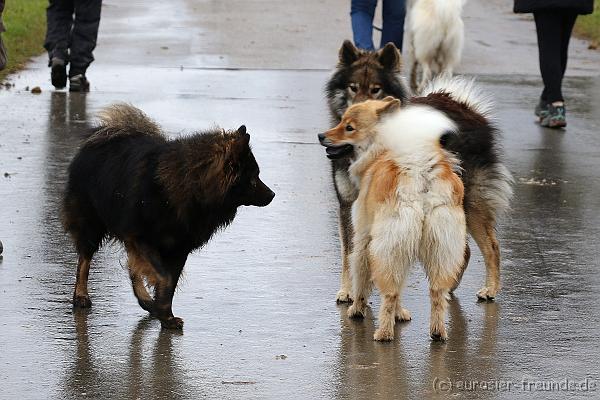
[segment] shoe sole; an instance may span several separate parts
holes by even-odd
[[[51,69],[51,81],[53,86],[57,89],[61,89],[66,87],[67,81],[66,66],[62,65],[53,65]]]
[[[549,120],[551,121],[545,121],[544,119],[540,119],[539,124],[540,122],[540,126],[548,128],[563,128],[567,126],[567,125],[566,121],[555,121]]]
[[[79,84],[74,84],[76,85],[70,84],[69,89],[70,92],[89,92],[89,84],[83,86]]]
[[[560,121],[556,122],[550,122],[548,126],[550,128],[562,128],[567,126],[567,123],[564,121]]]

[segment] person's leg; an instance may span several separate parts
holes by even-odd
[[[351,5],[351,21],[355,46],[356,45],[359,49],[368,50],[374,50],[374,46],[372,38],[373,22],[374,15],[377,3],[377,0],[352,0]]]
[[[562,19],[563,19],[561,32],[562,36],[561,41],[561,65],[562,69],[561,82],[566,70],[568,57],[568,50],[571,34],[578,15],[574,12],[568,12],[563,14]]]
[[[71,77],[81,74],[84,75],[88,67],[94,59],[92,52],[96,46],[97,35],[100,21],[101,8],[102,0],[75,0],[75,19],[71,39],[71,65],[69,75]]]
[[[402,51],[405,17],[406,11],[405,0],[383,0],[383,10],[382,14],[383,18],[383,22],[381,42],[381,49],[389,42],[394,43],[399,50]]]
[[[561,45],[562,35],[561,29],[562,21],[561,12],[545,11],[534,12],[538,41],[540,69],[544,85],[544,90],[542,94],[542,100],[547,103],[551,103],[557,101],[563,101],[561,88],[562,78]]]
[[[69,58],[68,50],[70,33],[73,25],[73,0],[50,0],[47,10],[47,29],[44,47],[48,52],[50,64],[53,58],[57,58],[67,62]]]

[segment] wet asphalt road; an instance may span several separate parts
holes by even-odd
[[[531,22],[504,11],[496,28],[490,15],[511,2],[495,0],[488,3],[472,0],[466,14],[468,40],[462,72],[479,75],[480,84],[496,99],[498,122],[503,131],[507,164],[517,179],[513,209],[498,228],[503,252],[503,290],[496,303],[477,303],[475,295],[484,279],[484,262],[475,245],[470,265],[449,309],[449,341],[445,344],[431,343],[428,336],[429,304],[423,270],[415,267],[403,298],[414,320],[397,326],[397,339],[391,343],[373,343],[374,314],[360,322],[350,321],[333,300],[338,287],[339,267],[336,203],[330,181],[328,162],[314,135],[329,126],[321,91],[339,44],[349,33],[345,8],[334,2],[240,1],[174,1],[172,7],[138,2],[105,1],[97,59],[89,74],[93,91],[86,95],[52,91],[42,56],[12,80],[16,87],[0,92],[0,239],[5,244],[0,273],[0,398],[262,399],[475,398],[565,398],[566,391],[548,390],[550,382],[587,382],[587,391],[570,391],[569,397],[600,398],[598,331],[600,319],[598,266],[600,131],[600,66],[597,53],[586,53],[584,43],[574,42],[571,75],[565,84],[570,124],[566,131],[548,131],[535,125],[532,110],[540,90]],[[234,223],[201,251],[190,257],[174,303],[174,313],[186,319],[183,334],[164,331],[137,306],[124,268],[125,256],[120,246],[107,246],[95,256],[90,276],[91,309],[74,311],[70,303],[75,276],[75,253],[57,218],[67,165],[98,110],[116,101],[130,102],[144,110],[175,136],[216,124],[230,129],[246,123],[264,181],[278,193],[270,207],[241,209]],[[531,58],[520,64],[501,56],[511,51]],[[480,41],[499,50],[494,53],[479,53]],[[41,85],[43,94],[33,95],[24,88]],[[379,298],[372,296],[372,310],[378,309]],[[521,46],[509,42],[520,34]],[[510,33],[504,42],[499,30]]]

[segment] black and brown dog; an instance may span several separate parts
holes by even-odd
[[[378,51],[367,51],[357,49],[350,41],[345,40],[339,51],[339,61],[332,75],[326,84],[325,91],[330,113],[332,126],[339,124],[344,113],[352,105],[368,100],[380,100],[386,97],[391,96],[400,100],[405,105],[410,97],[410,92],[401,74],[402,65],[400,51],[390,42]],[[351,181],[348,171],[352,155],[347,153],[347,157],[337,157],[331,159],[333,181],[339,204],[339,228],[341,244],[342,265],[341,284],[336,297],[337,302],[350,302],[351,282],[349,271],[349,258],[352,248],[352,241],[353,233],[351,221],[351,207],[358,195],[358,190]]]
[[[68,182],[63,207],[63,224],[74,240],[79,257],[73,304],[78,307],[91,307],[87,288],[88,274],[92,257],[106,239],[113,239],[123,243],[128,254],[128,268],[134,292],[141,307],[157,317],[165,328],[181,329],[184,321],[172,314],[172,300],[179,277],[190,252],[205,245],[215,232],[231,223],[239,206],[267,206],[275,195],[259,178],[259,168],[249,146],[250,137],[243,125],[236,131],[211,130],[172,140],[168,139],[154,122],[139,110],[129,105],[115,105],[101,113],[101,124],[84,144],[70,165]],[[153,297],[147,290],[153,289]]]

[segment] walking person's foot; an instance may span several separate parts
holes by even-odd
[[[566,111],[565,106],[563,102],[556,102],[548,105],[547,113],[540,115],[540,125],[544,127],[553,128],[557,128],[566,127],[567,124],[566,119]]]
[[[89,82],[85,76],[84,74],[77,74],[75,75],[70,77],[69,80],[69,91],[74,92],[89,92]]]
[[[536,106],[534,112],[536,116],[541,118],[547,114],[548,110],[548,103],[542,99],[540,99],[540,100]]]
[[[65,60],[55,57],[53,57],[50,64],[51,68],[51,81],[53,86],[57,89],[61,89],[66,87],[67,80],[66,65]]]

